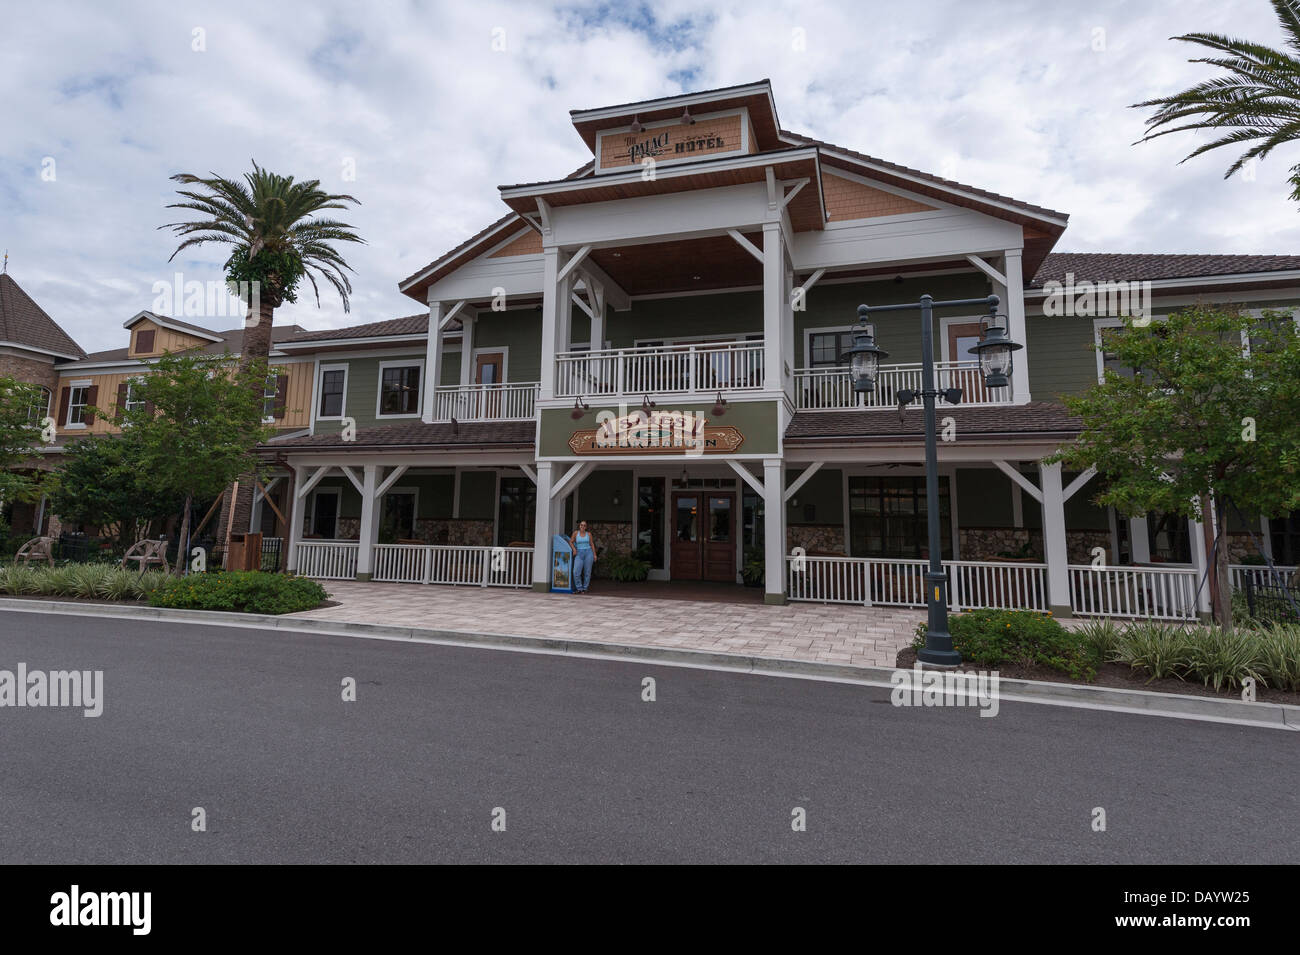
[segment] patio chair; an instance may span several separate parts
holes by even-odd
[[[129,561],[136,562],[141,575],[151,566],[167,567],[165,555],[167,543],[165,540],[159,540],[143,539],[132,545],[120,562],[121,567],[126,568]]]
[[[29,566],[32,560],[46,560],[50,566],[54,565],[52,553],[54,538],[46,536],[30,539],[18,549],[14,559],[16,565],[20,560]]]

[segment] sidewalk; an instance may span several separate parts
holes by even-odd
[[[923,610],[802,603],[774,606],[687,600],[602,596],[598,592],[577,596],[510,589],[328,581],[322,582],[337,605],[286,617],[343,623],[365,623],[629,644],[865,666],[893,667],[899,650],[911,644],[916,626],[926,618]]]

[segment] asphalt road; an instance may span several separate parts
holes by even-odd
[[[0,669],[103,669],[106,702],[101,718],[85,719],[79,710],[0,707],[0,862],[93,863],[214,862],[1193,862],[1300,862],[1300,736],[1280,731],[1006,702],[996,718],[980,718],[974,709],[891,707],[887,691],[843,684],[479,649],[0,611]],[[341,701],[344,677],[357,680],[357,702]],[[656,678],[656,702],[641,701],[645,676]],[[1092,831],[1093,807],[1105,808],[1107,831]],[[191,830],[193,808],[205,809],[207,832]],[[793,808],[806,809],[807,830],[792,831]],[[496,807],[505,809],[505,832],[491,828]]]

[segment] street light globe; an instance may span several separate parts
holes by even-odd
[[[853,390],[859,393],[870,392],[874,390],[881,360],[889,354],[877,347],[867,322],[868,306],[862,305],[858,310],[860,324],[854,332],[853,346],[841,355],[840,360],[849,364]]]
[[[1024,346],[1008,338],[1005,327],[998,324],[991,324],[986,330],[985,336],[968,350],[978,356],[981,370],[988,388],[1001,388],[1009,386],[1014,362],[1012,353]],[[1001,316],[995,316],[995,321]]]

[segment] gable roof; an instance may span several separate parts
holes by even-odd
[[[6,343],[74,359],[85,357],[85,353],[69,335],[27,294],[9,274],[0,272],[0,344]]]
[[[161,316],[144,309],[123,323],[123,327],[129,329],[140,322],[147,320],[161,327],[193,336],[203,338],[211,342],[216,342],[222,340],[219,333],[209,329],[166,316]]]
[[[211,340],[191,350],[206,354],[219,355],[228,350],[233,354],[238,355],[242,346],[244,328],[239,328],[222,331],[217,331],[189,325]],[[128,347],[97,351],[84,356],[84,363],[127,362],[148,363],[149,359],[131,358]],[[292,340],[307,332],[300,325],[274,326],[272,330],[272,344],[279,344]],[[168,323],[185,325],[188,323],[178,323],[173,319],[165,319]],[[144,312],[140,315],[147,317],[153,313]],[[65,368],[74,368],[76,365],[69,365]]]

